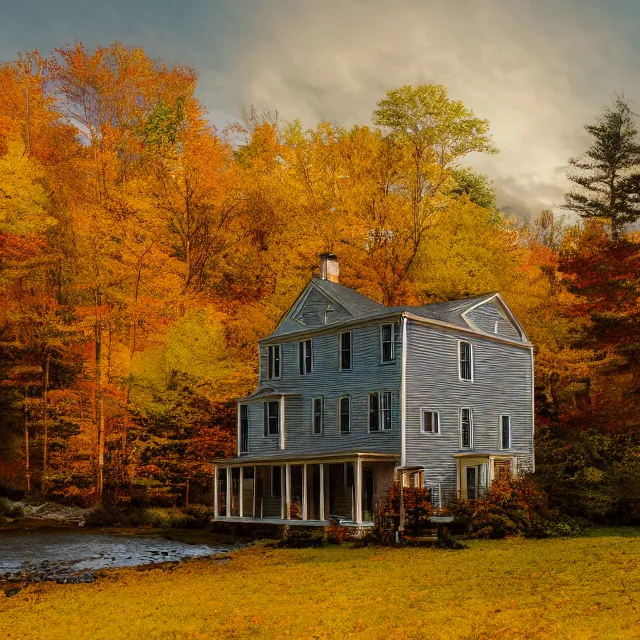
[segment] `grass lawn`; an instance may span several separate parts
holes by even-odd
[[[44,584],[31,586],[9,599],[0,594],[0,639],[119,639],[310,638],[408,639],[493,638],[640,638],[640,529],[607,529],[578,539],[473,541],[466,550],[351,548],[347,546],[299,550],[276,550],[257,545],[234,554],[229,561],[212,559],[189,562],[175,567],[146,570],[127,569],[108,573],[95,583],[83,585]]]

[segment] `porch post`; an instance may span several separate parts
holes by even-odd
[[[302,519],[307,521],[308,517],[307,489],[307,465],[306,462],[303,466],[303,476],[302,499]]]
[[[290,519],[291,507],[291,468],[290,464],[286,464],[285,467],[285,519]]]
[[[280,464],[280,478],[281,510],[281,519],[285,519],[286,494],[286,471],[284,466]]]
[[[214,465],[214,480],[213,484],[214,496],[214,518],[217,518],[219,514],[219,503],[218,480],[218,465]]]
[[[243,489],[243,485],[244,467],[240,466],[239,469],[239,517],[243,518],[243,500],[244,494]]]
[[[324,464],[320,464],[319,467],[319,518],[321,521],[325,519],[325,515],[324,510],[325,510],[324,499]]]
[[[226,477],[227,477],[225,502],[226,512],[226,517],[231,517],[231,508],[232,486],[231,487],[232,477],[231,468],[229,465],[226,469]]]
[[[256,511],[257,491],[257,486],[258,482],[257,475],[257,466],[254,466],[253,481],[253,495],[252,518],[256,518]]]
[[[359,455],[356,460],[355,479],[355,491],[356,495],[355,504],[355,521],[358,525],[362,523],[362,460]]]

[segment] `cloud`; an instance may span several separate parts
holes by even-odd
[[[221,126],[238,117],[242,108],[252,104],[278,110],[284,119],[300,118],[309,127],[322,118],[347,126],[368,123],[375,105],[387,90],[407,83],[434,82],[448,86],[452,98],[462,99],[477,115],[490,120],[495,141],[501,152],[498,156],[469,158],[471,165],[489,175],[497,187],[500,205],[532,211],[560,204],[567,186],[565,171],[569,157],[581,154],[588,142],[582,125],[591,122],[617,89],[632,90],[640,78],[640,54],[634,27],[640,22],[640,3],[623,0],[458,0],[184,0],[179,4],[169,0],[115,0],[102,4],[71,0],[27,0],[13,5],[0,28],[0,56],[10,60],[18,50],[39,46],[43,52],[78,38],[90,47],[122,39],[126,44],[144,46],[150,55],[193,65],[200,74],[199,96],[208,107],[212,121]]]

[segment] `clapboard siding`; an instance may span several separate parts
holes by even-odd
[[[533,447],[532,436],[532,383],[531,350],[467,335],[459,336],[456,332],[409,322],[408,329],[406,428],[406,464],[425,466],[425,485],[430,486],[456,484],[456,460],[452,455],[460,452],[459,407],[471,407],[473,412],[474,434],[474,451],[499,450],[499,421],[502,414],[511,415],[512,447],[504,453],[518,455],[523,465],[531,463]],[[458,373],[458,342],[461,338],[471,342],[473,350],[473,381],[460,381]],[[421,433],[421,412],[422,408],[438,411],[440,416],[440,435]]]
[[[313,337],[313,369],[310,374],[299,375],[298,340],[281,341],[281,378],[276,380],[265,380],[267,346],[261,348],[263,378],[258,391],[273,390],[274,394],[287,393],[285,400],[285,446],[287,451],[319,453],[359,450],[400,453],[400,413],[401,355],[400,331],[396,331],[395,360],[390,363],[381,363],[380,344],[380,323],[369,323],[352,329],[353,368],[349,371],[340,371],[340,329]],[[263,399],[249,401],[249,455],[259,455],[280,449],[278,436],[264,437]],[[368,394],[377,391],[392,391],[392,427],[390,431],[368,433]],[[324,434],[320,436],[312,434],[311,403],[314,397],[324,397]],[[348,395],[351,399],[351,430],[349,434],[340,434],[338,415],[338,399]]]
[[[489,302],[474,309],[467,314],[468,319],[476,326],[480,329],[485,332],[502,336],[507,338],[519,340],[521,336],[517,327],[512,324],[494,302]]]

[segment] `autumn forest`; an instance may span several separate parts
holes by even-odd
[[[196,93],[197,71],[151,59],[143,50],[118,44],[90,51],[78,42],[45,55],[30,51],[0,67],[0,496],[32,496],[74,505],[143,503],[169,506],[211,502],[211,459],[235,454],[235,399],[253,391],[257,374],[257,340],[269,333],[317,269],[319,252],[330,251],[340,256],[341,282],[387,305],[432,303],[499,290],[536,346],[536,478],[556,508],[595,522],[640,523],[640,237],[633,224],[640,216],[640,149],[633,111],[622,96],[607,106],[593,105],[594,121],[585,124],[593,144],[570,163],[571,188],[561,211],[541,211],[526,220],[499,210],[491,180],[472,169],[477,154],[495,154],[489,122],[437,85],[403,86],[381,95],[369,123],[346,128],[326,121],[307,128],[299,121],[285,121],[275,112],[250,106],[223,130],[216,130]]]

